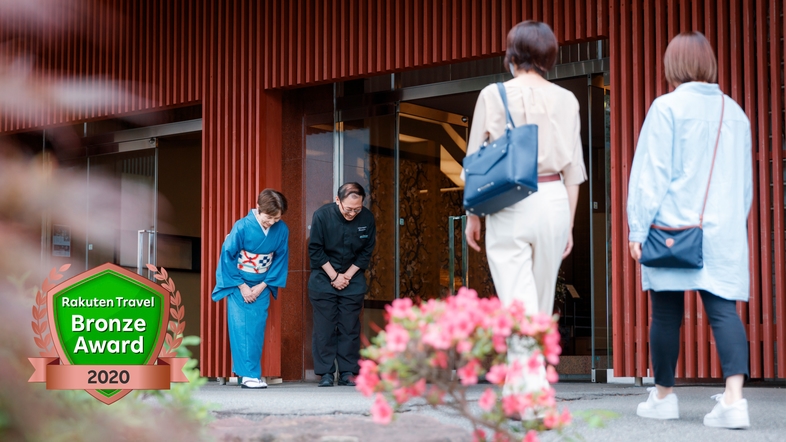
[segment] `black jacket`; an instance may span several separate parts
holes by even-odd
[[[375,244],[376,236],[375,220],[373,215],[367,208],[363,207],[361,212],[351,221],[347,221],[342,214],[338,205],[332,202],[317,209],[314,213],[311,225],[309,248],[310,263],[312,271],[310,277],[308,287],[310,291],[317,293],[337,293],[343,295],[351,295],[366,294],[367,286],[364,272],[368,267]],[[349,284],[344,290],[336,290],[330,283],[330,279],[321,267],[328,261],[338,273],[345,273],[353,263],[361,269],[354,275]]]

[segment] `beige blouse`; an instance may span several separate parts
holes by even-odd
[[[533,87],[522,85],[515,78],[505,83],[509,109],[516,127],[523,124],[538,124],[538,175],[561,173],[565,185],[578,185],[587,180],[587,175],[583,157],[580,133],[580,121],[578,101],[570,91],[551,83],[540,87]],[[496,84],[491,84],[481,91],[476,105],[467,148],[467,155],[476,152],[488,137],[492,140],[496,139],[504,133],[506,120],[503,104]]]

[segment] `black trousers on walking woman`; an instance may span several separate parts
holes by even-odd
[[[672,387],[675,383],[675,373],[680,347],[680,330],[684,314],[684,291],[650,291],[652,307],[652,322],[650,330],[650,349],[656,384],[665,387]],[[736,311],[736,302],[722,298],[703,290],[699,292],[712,329],[722,367],[724,378],[743,373],[747,380],[749,376],[748,361],[748,343],[743,325]]]

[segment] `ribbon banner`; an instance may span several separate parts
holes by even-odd
[[[35,370],[28,382],[33,383],[45,382],[47,390],[110,389],[135,390],[169,390],[171,382],[189,382],[182,370],[189,358],[160,358],[156,360],[157,365],[60,365],[60,358],[28,358]]]

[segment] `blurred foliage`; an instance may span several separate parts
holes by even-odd
[[[151,397],[155,399],[157,403],[165,407],[179,412],[194,420],[204,423],[212,420],[211,408],[215,408],[212,404],[203,402],[194,398],[194,394],[208,381],[206,377],[201,377],[197,368],[198,361],[192,358],[192,352],[186,347],[199,345],[201,339],[196,336],[185,336],[180,346],[176,349],[177,357],[185,357],[190,358],[182,370],[190,381],[186,383],[172,383],[170,390],[150,390],[136,391],[131,395],[144,399]]]

